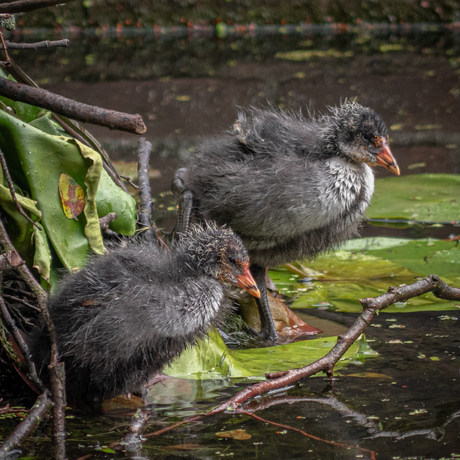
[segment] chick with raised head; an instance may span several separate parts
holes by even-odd
[[[186,347],[205,335],[210,326],[218,324],[231,307],[227,297],[227,285],[239,286],[257,297],[260,293],[250,272],[248,254],[239,237],[230,229],[207,225],[203,227],[193,226],[173,248],[163,248],[147,244],[134,243],[105,255],[92,258],[86,266],[78,272],[69,274],[60,282],[56,291],[49,299],[49,311],[54,324],[58,351],[66,370],[66,389],[68,397],[75,401],[83,401],[96,408],[103,399],[142,390],[149,379],[173,361]],[[49,340],[44,332],[40,331],[33,347],[33,353],[43,372],[49,362]]]
[[[252,272],[261,292],[258,302],[261,315],[262,337],[274,341],[278,337],[268,305],[265,280],[266,268],[304,258],[313,258],[322,252],[335,248],[344,241],[356,235],[362,217],[369,204],[374,191],[374,178],[373,167],[380,165],[399,176],[400,170],[390,150],[387,127],[381,117],[371,109],[350,100],[337,107],[330,108],[323,116],[305,118],[300,114],[289,114],[277,109],[253,109],[247,113],[241,112],[230,134],[207,140],[200,145],[185,167],[178,170],[173,181],[173,192],[180,197],[180,206],[176,229],[178,235],[185,231],[193,217],[228,225],[240,236],[250,255]]]

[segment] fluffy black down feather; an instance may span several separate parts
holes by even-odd
[[[94,405],[107,398],[142,390],[143,385],[191,344],[204,336],[210,325],[217,324],[230,305],[225,296],[225,287],[222,283],[237,284],[236,276],[242,262],[247,264],[247,253],[238,237],[230,229],[220,229],[209,225],[205,228],[195,227],[172,250],[144,244],[134,244],[115,250],[109,254],[92,258],[86,267],[75,273],[68,274],[60,283],[49,301],[49,310],[54,323],[59,354],[65,363],[67,395],[73,400],[82,400]],[[43,375],[49,360],[49,340],[43,328],[36,335],[32,349]]]

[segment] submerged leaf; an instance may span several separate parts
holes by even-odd
[[[201,448],[202,446],[198,444],[188,443],[184,443],[186,444],[171,445],[162,447],[163,450],[172,451],[186,451],[195,450]]]
[[[368,378],[392,380],[392,377],[388,375],[380,373],[370,372],[363,372],[361,373],[347,374],[346,378],[353,377],[360,378],[364,378],[368,379]]]
[[[246,430],[240,429],[235,429],[237,430],[232,430],[221,432],[215,432],[216,436],[225,438],[229,438],[239,440],[246,440],[251,439],[251,435],[248,434]]]

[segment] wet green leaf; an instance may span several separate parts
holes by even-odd
[[[45,281],[49,284],[51,284],[51,252],[48,240],[44,231],[40,231],[35,227],[33,227],[35,247],[33,263],[33,267],[37,270]]]
[[[387,291],[388,287],[414,283],[419,278],[435,273],[442,277],[448,284],[460,286],[460,253],[455,242],[442,241],[430,239],[412,240],[389,238],[363,238],[349,241],[340,251],[320,257],[308,266],[321,272],[324,276],[315,278],[311,283],[298,284],[299,292],[292,305],[293,308],[313,308],[322,307],[347,312],[359,312],[363,309],[358,299],[368,297],[376,297]],[[460,310],[460,303],[438,299],[430,293],[390,307],[383,311],[386,312],[436,310]],[[307,292],[301,291],[307,286]]]
[[[11,175],[21,195],[31,197],[40,211],[40,223],[43,227],[47,238],[64,266],[69,269],[77,268],[84,265],[91,250],[100,253],[104,251],[98,219],[112,210],[120,216],[113,224],[113,228],[121,233],[133,234],[135,226],[135,200],[116,186],[103,169],[100,154],[68,137],[50,135],[10,115],[4,111],[0,111],[0,146],[5,155]],[[84,213],[80,214],[76,220],[67,218],[64,213],[59,192],[59,179],[62,173],[69,175],[83,191],[85,195]],[[23,244],[21,253],[28,263],[34,257],[30,243],[31,226],[11,205],[8,189],[0,203],[3,208],[8,208],[20,226]],[[37,260],[47,278],[50,271],[43,266],[48,256],[37,255]],[[45,240],[41,239],[40,244],[44,249]]]
[[[271,347],[241,350],[231,350],[227,348],[217,331],[210,333],[209,338],[199,342],[196,346],[189,348],[170,366],[163,371],[167,375],[188,379],[201,379],[246,378],[264,379],[265,373],[270,372],[284,371],[289,369],[303,367],[324,356],[336,343],[337,337],[329,337],[297,342]],[[375,354],[364,343],[357,341],[349,349],[337,366],[344,365],[365,355],[370,356]]]
[[[370,218],[396,218],[421,221],[436,222],[445,222],[458,221],[460,214],[460,201],[459,197],[460,183],[460,176],[452,174],[421,174],[405,176],[403,179],[399,177],[389,177],[376,180],[375,191],[372,201],[367,213]]]
[[[33,243],[32,241],[33,227],[31,223],[19,212],[11,196],[10,190],[5,185],[0,185],[0,205],[3,211],[8,215],[8,219],[6,219],[5,226],[15,248],[20,253],[27,263],[31,262],[32,258],[30,255]],[[29,198],[17,193],[16,198],[18,202],[26,213],[34,219],[38,221],[42,215],[41,211],[37,207],[37,202]],[[0,178],[3,179],[3,174],[0,167]]]

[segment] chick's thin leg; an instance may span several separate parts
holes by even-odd
[[[174,239],[177,240],[180,234],[186,232],[190,225],[195,199],[194,194],[191,190],[187,190],[184,184],[183,176],[186,172],[186,168],[182,168],[176,171],[172,184],[172,191],[179,199],[179,205],[174,232]]]
[[[274,322],[269,306],[266,283],[265,279],[266,273],[266,268],[251,263],[250,270],[256,282],[261,294],[260,297],[256,299],[259,311],[261,322],[261,339],[270,341],[271,342],[276,342],[278,338],[278,334]]]

